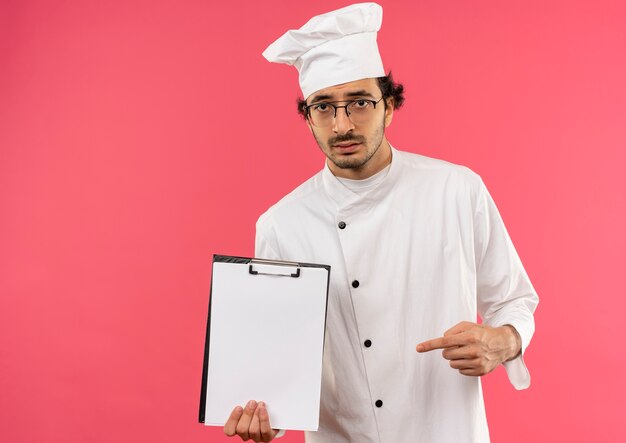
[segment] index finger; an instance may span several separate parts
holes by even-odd
[[[462,337],[458,335],[454,335],[450,336],[446,336],[433,339],[426,341],[421,343],[416,346],[416,351],[420,353],[427,352],[438,349],[443,349],[451,347],[459,346],[465,344]]]
[[[268,442],[272,440],[276,433],[271,427],[268,413],[265,404],[261,402],[260,407],[260,414],[259,412],[261,434],[264,441],[268,441]]]

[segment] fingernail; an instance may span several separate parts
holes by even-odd
[[[256,401],[252,400],[250,400],[247,405],[249,407],[247,408],[254,409],[256,406]]]
[[[260,407],[264,407],[265,405],[266,404],[262,401],[258,403],[259,408]]]
[[[416,348],[417,352],[423,352],[424,350],[424,346],[422,345],[418,345]]]

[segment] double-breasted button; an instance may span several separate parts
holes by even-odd
[[[371,340],[368,339],[364,341],[364,346],[368,348],[372,345],[372,344]]]
[[[382,407],[383,403],[382,400],[378,400],[375,402],[375,406],[379,408]]]
[[[354,280],[352,283],[352,287],[354,288],[358,288],[360,284],[358,280]]]
[[[345,229],[346,225],[347,224],[343,221],[340,221],[338,224],[339,229]]]

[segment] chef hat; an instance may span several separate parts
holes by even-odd
[[[375,3],[359,3],[314,17],[298,30],[290,30],[268,47],[262,54],[268,61],[295,65],[299,72],[299,82],[304,98],[323,88],[361,79],[379,77],[385,75],[376,40],[377,33],[382,23],[382,7]]]

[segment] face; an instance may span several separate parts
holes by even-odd
[[[357,126],[348,117],[344,108],[337,109],[336,117],[330,127],[316,127],[309,122],[309,126],[320,148],[328,158],[331,171],[337,176],[355,179],[364,179],[383,169],[391,161],[391,150],[383,132],[391,122],[393,111],[393,105],[389,100],[386,107],[381,101],[376,106],[370,120]],[[383,96],[375,78],[355,81],[323,89],[312,94],[307,100],[307,104],[354,100],[359,98],[377,101]]]

